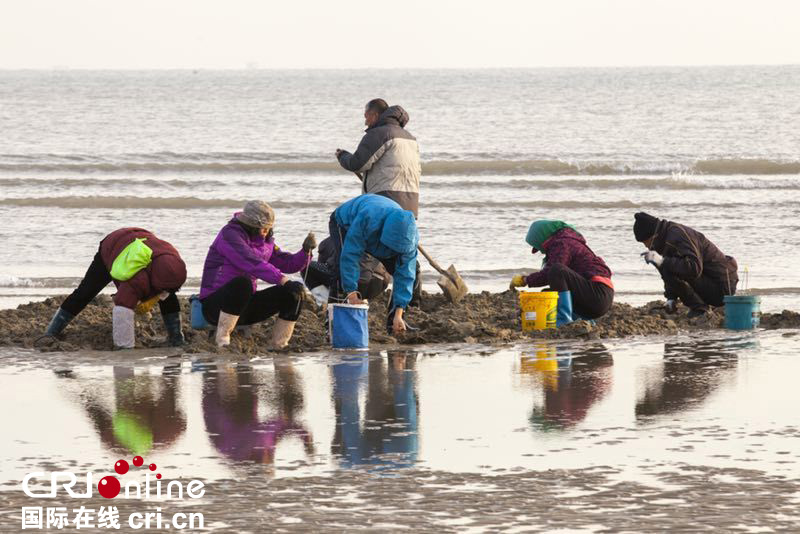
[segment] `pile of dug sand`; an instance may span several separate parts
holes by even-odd
[[[639,307],[616,303],[608,314],[593,324],[581,321],[553,330],[524,333],[520,330],[518,296],[513,290],[500,293],[469,294],[458,304],[450,304],[442,294],[424,294],[422,308],[412,308],[406,315],[409,322],[421,330],[405,334],[396,339],[386,333],[386,305],[389,295],[385,294],[371,302],[369,320],[371,344],[377,347],[390,344],[477,343],[495,344],[512,342],[529,338],[552,339],[599,339],[649,335],[665,335],[688,331],[721,328],[724,319],[722,308],[699,320],[689,321],[684,307],[673,315],[666,314],[658,301]],[[108,296],[100,295],[65,329],[62,339],[39,338],[64,297],[56,297],[23,305],[11,310],[0,310],[0,346],[17,346],[49,351],[112,350],[111,319],[112,302]],[[307,305],[303,310],[288,350],[294,352],[325,350],[328,346],[322,314]],[[222,351],[251,355],[265,352],[271,338],[272,318],[264,323],[252,326],[249,331],[233,333],[231,346]],[[136,317],[136,347],[163,347],[166,335],[160,315],[157,307],[152,315]],[[219,352],[208,332],[191,330],[188,325],[189,301],[181,298],[187,343],[183,350],[190,353]],[[787,310],[776,314],[762,314],[761,325],[764,329],[800,328],[800,314]]]

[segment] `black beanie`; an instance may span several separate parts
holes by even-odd
[[[639,212],[635,214],[635,220],[633,228],[635,239],[640,242],[643,242],[655,234],[659,219],[644,212]]]

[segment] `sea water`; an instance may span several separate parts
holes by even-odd
[[[510,70],[206,71],[1,71],[0,93],[0,307],[69,291],[80,280],[104,235],[121,226],[142,226],[173,243],[187,261],[189,276],[185,291],[196,292],[206,251],[217,232],[248,199],[262,199],[276,207],[276,242],[286,250],[297,250],[309,229],[324,237],[330,211],[361,191],[355,175],[337,167],[335,148],[354,150],[363,133],[363,105],[374,96],[404,106],[411,118],[406,128],[418,138],[423,166],[419,223],[422,243],[444,266],[453,262],[472,289],[503,290],[512,275],[540,267],[541,256],[532,256],[523,239],[529,222],[539,218],[563,219],[573,224],[613,269],[618,300],[637,304],[660,297],[661,285],[655,271],[640,260],[641,245],[632,238],[633,213],[641,210],[698,228],[749,272],[749,287],[762,296],[764,312],[793,307],[800,292],[800,233],[795,222],[800,214],[800,127],[800,67],[717,67]],[[424,265],[425,287],[436,292],[435,273]]]

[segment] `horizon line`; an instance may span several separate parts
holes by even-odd
[[[47,72],[58,71],[391,71],[414,70],[426,71],[487,70],[545,70],[568,69],[628,69],[651,68],[655,69],[682,68],[717,68],[740,67],[799,67],[800,63],[745,63],[671,64],[601,65],[528,66],[484,66],[462,67],[417,67],[413,66],[391,67],[270,67],[266,66],[208,67],[112,67],[105,66],[93,67],[80,67],[55,65],[50,67],[0,67],[0,71],[43,71]]]

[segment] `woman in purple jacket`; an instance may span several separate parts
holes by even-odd
[[[552,291],[562,292],[570,291],[573,311],[583,319],[596,319],[607,313],[613,303],[614,289],[611,280],[612,273],[603,260],[588,247],[584,238],[574,227],[562,221],[552,220],[540,220],[532,223],[525,240],[531,245],[533,254],[539,251],[546,253],[542,269],[527,276],[518,274],[512,278],[511,287],[537,287],[549,285]]]
[[[302,306],[303,284],[289,280],[284,273],[296,273],[309,265],[316,240],[311,232],[304,241],[301,250],[294,254],[281,251],[275,244],[272,232],[275,219],[274,211],[267,203],[259,201],[248,201],[242,212],[237,213],[219,233],[210,247],[205,261],[200,292],[203,314],[208,322],[217,325],[216,342],[219,347],[230,345],[230,335],[237,324],[247,325],[262,322],[277,312],[278,316],[272,334],[272,349],[283,349],[290,340]],[[257,280],[262,280],[274,286],[257,291]]]

